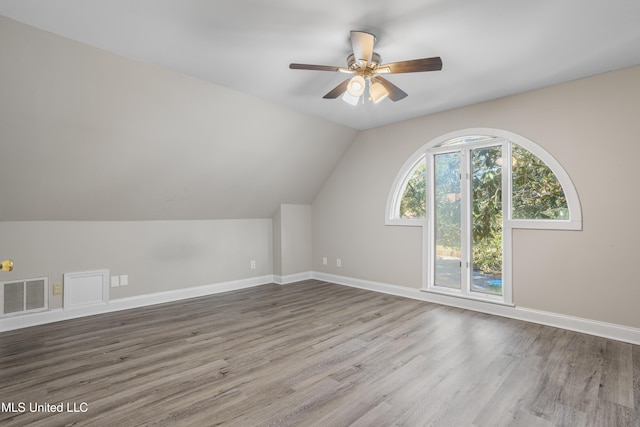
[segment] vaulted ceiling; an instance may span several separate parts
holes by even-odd
[[[289,0],[0,0],[0,180],[0,220],[115,220],[269,218],[281,203],[310,203],[360,129],[366,129],[630,66],[640,64],[640,3],[636,0],[544,0],[536,2],[439,0],[391,0],[305,2]],[[342,73],[289,70],[290,62],[343,66],[350,51],[349,30],[365,30],[378,37],[376,48],[385,63],[440,55],[444,64],[443,71],[396,75],[386,77],[409,94],[406,100],[354,106],[321,97],[346,78]]]
[[[131,58],[154,64],[218,84],[357,129],[369,128],[559,83],[640,63],[640,2],[636,0],[550,0],[530,1],[488,0],[480,1],[458,0],[326,0],[320,1],[264,0],[0,0],[0,14],[21,22]],[[353,107],[339,100],[326,100],[321,97],[346,77],[339,73],[288,70],[290,62],[343,66],[350,51],[349,30],[366,30],[378,36],[376,48],[385,63],[440,55],[444,64],[441,72],[395,75],[388,78],[410,95],[398,103],[386,100],[377,105],[366,104]]]

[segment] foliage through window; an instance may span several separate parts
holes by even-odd
[[[579,199],[568,175],[551,155],[526,138],[499,129],[474,129],[467,133],[455,132],[441,137],[427,144],[408,159],[396,178],[387,202],[387,224],[420,225],[424,231],[425,274],[422,288],[470,298],[512,304],[511,260],[512,228],[581,230],[582,223]]]
[[[400,204],[400,218],[408,219],[417,218],[425,218],[426,212],[426,179],[425,175],[426,165],[423,159],[414,169],[411,173],[406,185]]]
[[[553,172],[539,157],[517,144],[512,144],[512,219],[569,219],[569,213],[567,202],[562,186]],[[399,218],[406,219],[421,219],[426,217],[426,164],[424,157],[414,168],[408,176],[400,202],[399,211]],[[474,208],[474,218],[482,219],[482,209],[487,209],[490,205],[495,207],[502,190],[500,178],[501,174],[501,167],[499,170],[480,175],[474,174],[474,198],[478,201]],[[474,167],[483,162],[488,168],[501,166],[502,159],[501,154],[489,156],[477,156],[473,157]],[[488,225],[485,220],[480,220],[478,227],[483,227],[486,232]]]
[[[502,273],[502,232],[503,228],[502,203],[502,151],[500,146],[472,150],[472,237],[472,257],[474,269],[483,274],[490,274],[497,275]]]
[[[529,151],[513,143],[512,152],[513,165],[512,180],[512,218],[517,219],[568,219],[568,208],[565,194],[556,176],[542,160]]]

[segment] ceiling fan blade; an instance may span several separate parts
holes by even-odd
[[[369,33],[358,31],[351,31],[350,35],[352,48],[353,52],[355,56],[356,63],[359,63],[360,60],[366,61],[367,64],[371,62],[375,40],[375,36]]]
[[[341,83],[329,92],[322,98],[326,99],[336,99],[347,91],[347,89],[350,79],[347,79]]]
[[[395,102],[403,99],[409,95],[389,81],[381,77],[378,76],[371,79],[383,85],[383,87],[387,90],[389,99]]]
[[[425,58],[398,62],[381,65],[379,68],[380,73],[390,73],[390,74],[432,71],[438,71],[442,69],[442,61],[440,57],[433,57],[431,58]]]
[[[334,66],[316,65],[307,64],[291,63],[289,66],[290,69],[311,70],[322,71],[340,71],[341,67]]]

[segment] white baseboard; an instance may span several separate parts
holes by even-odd
[[[174,290],[118,299],[111,300],[104,304],[68,309],[58,309],[0,319],[0,332],[13,330],[71,319],[158,304],[243,289],[273,283],[273,275],[267,275],[258,277]]]
[[[564,329],[639,345],[640,341],[640,329],[582,318],[521,307],[502,305],[421,291],[417,289],[347,277],[317,272],[313,272],[312,278],[332,283],[399,296],[465,309]]]
[[[302,281],[309,280],[313,278],[313,272],[305,272],[283,276],[279,275],[273,275],[273,282],[277,284],[284,285]]]
[[[378,292],[450,306],[574,331],[625,342],[640,345],[640,329],[582,318],[520,307],[508,306],[479,301],[464,299],[445,295],[423,292],[418,289],[318,272],[307,272],[282,276],[269,275],[163,292],[112,300],[105,304],[65,310],[59,309],[0,319],[0,332],[82,317],[192,298],[243,289],[271,283],[275,283],[283,285],[313,279]]]

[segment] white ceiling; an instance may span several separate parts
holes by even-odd
[[[0,15],[137,60],[154,64],[206,80],[357,129],[365,129],[559,83],[640,63],[640,0],[546,0],[530,1],[506,0],[324,0],[320,1],[270,0],[0,0]],[[387,78],[408,93],[409,97],[396,103],[386,100],[377,105],[368,104],[352,107],[339,100],[326,100],[321,97],[346,77],[339,73],[291,70],[287,66],[291,62],[343,66],[350,51],[349,30],[365,30],[377,35],[376,51],[388,62],[435,56],[443,58],[443,70],[438,72],[392,75]]]

